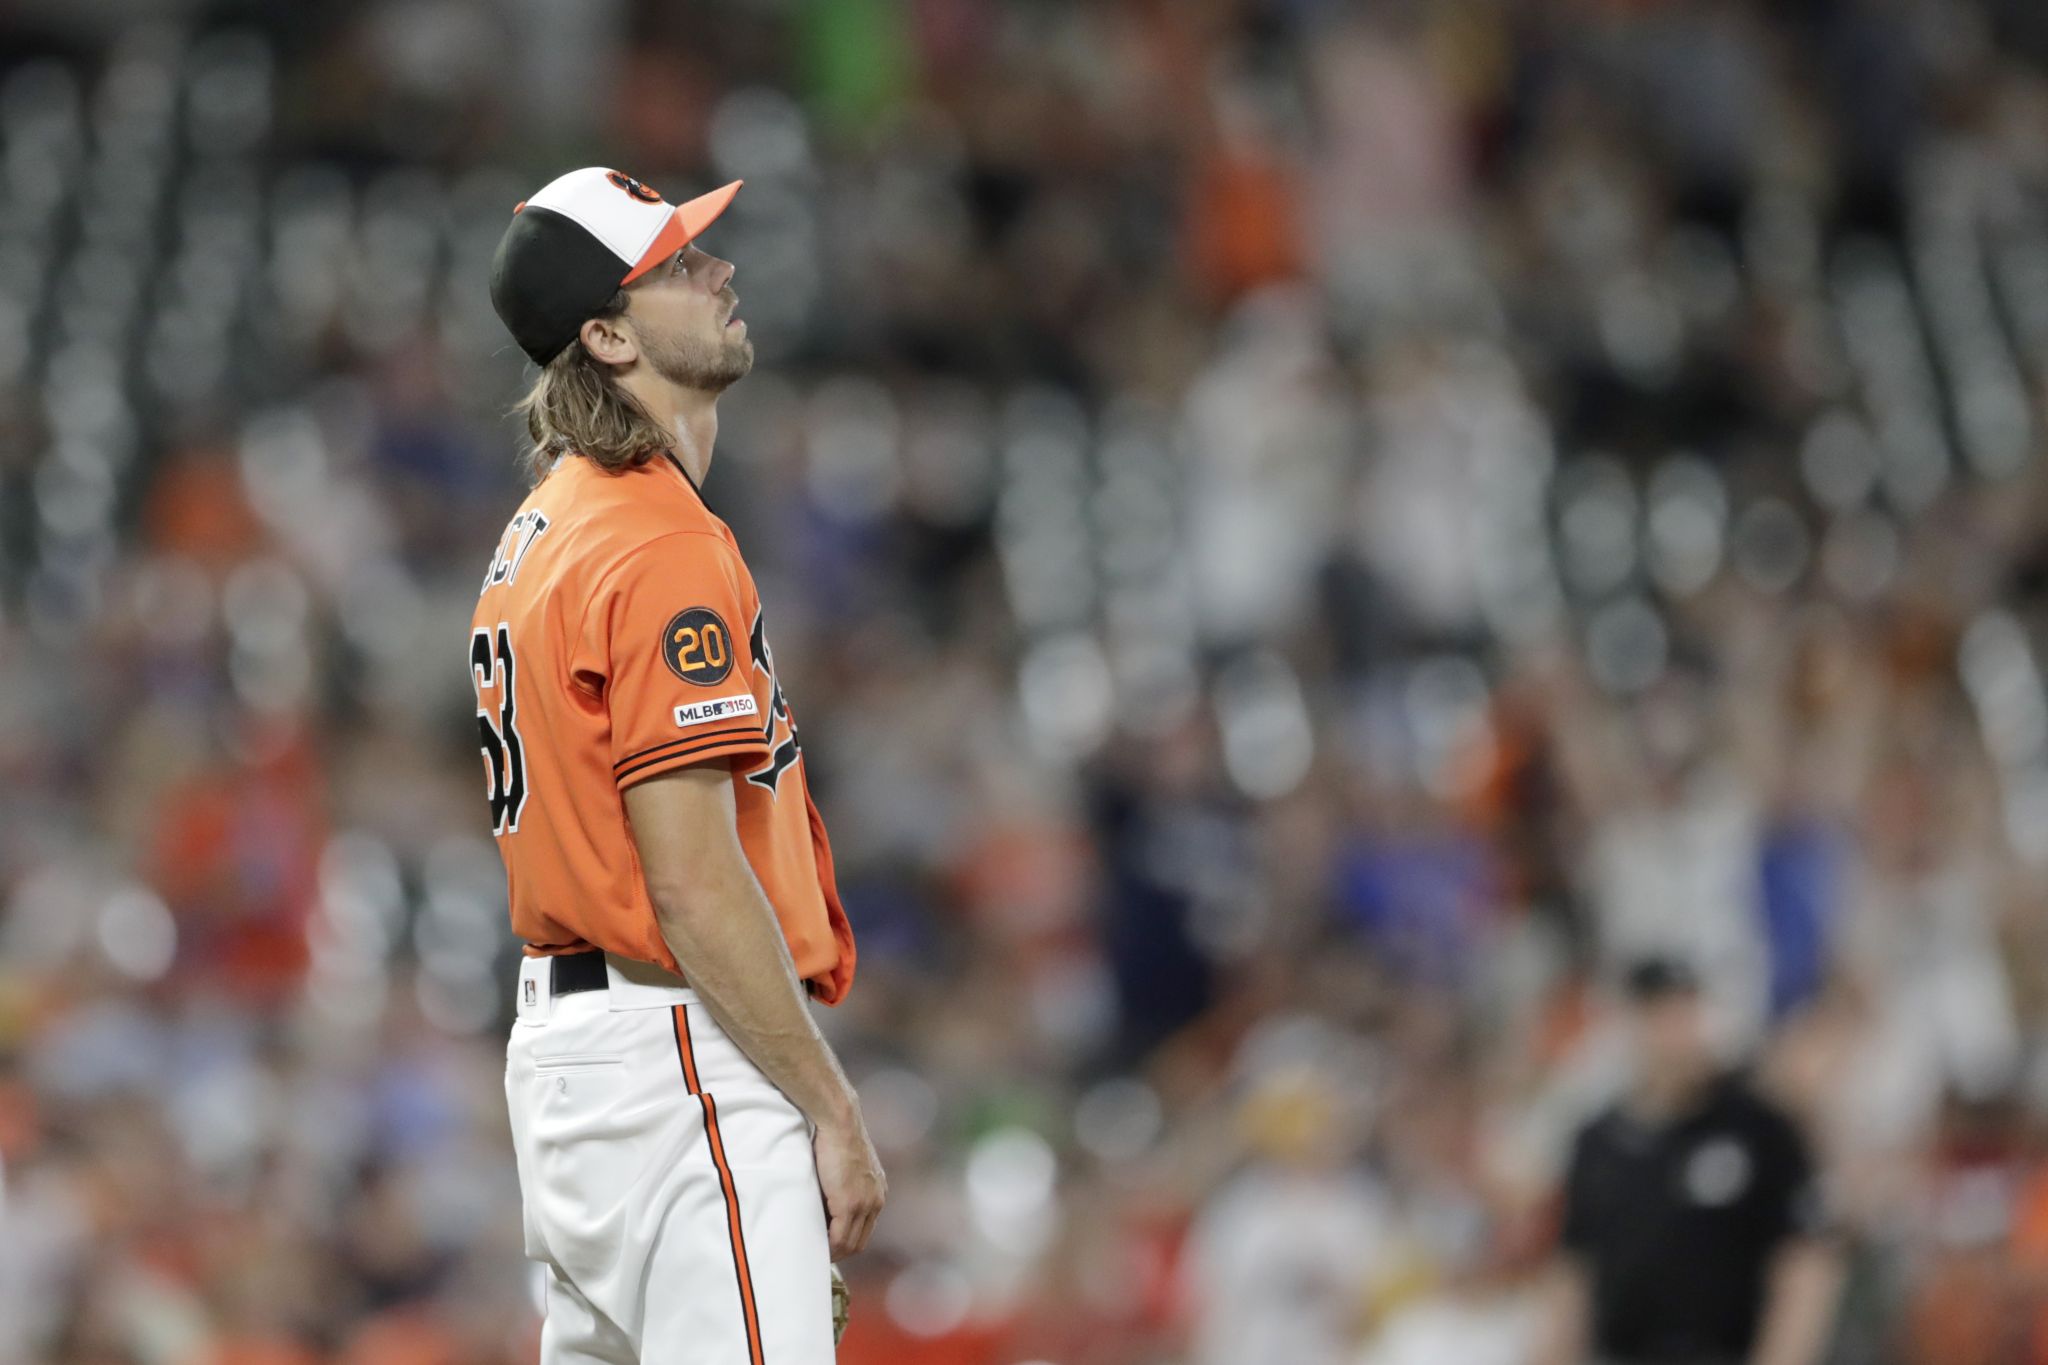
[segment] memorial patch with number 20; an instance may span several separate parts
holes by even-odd
[[[695,685],[710,686],[723,682],[730,673],[732,662],[732,644],[730,632],[721,617],[709,608],[695,607],[676,614],[664,629],[661,645],[663,658],[669,669],[682,680]]]

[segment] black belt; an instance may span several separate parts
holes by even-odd
[[[608,974],[604,952],[595,948],[581,951],[552,956],[552,995],[558,996],[608,988]]]

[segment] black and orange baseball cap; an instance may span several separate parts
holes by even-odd
[[[668,204],[654,188],[615,170],[592,166],[564,174],[518,205],[496,251],[489,285],[494,308],[524,352],[538,364],[545,365],[575,340],[582,323],[606,307],[617,290],[684,247],[724,212],[743,182],[737,180],[678,205]]]

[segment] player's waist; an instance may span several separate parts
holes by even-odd
[[[600,990],[607,991],[610,1009],[662,1008],[699,1003],[699,997],[682,976],[655,965],[594,948],[557,954],[522,957],[516,1004],[521,1019],[543,1010],[553,999]],[[806,993],[816,994],[815,981],[804,981]]]
[[[610,1009],[662,1008],[698,1003],[699,997],[680,975],[655,965],[593,948],[557,954],[522,957],[515,1005],[522,1020],[542,1014],[554,1000],[600,990],[608,993]]]

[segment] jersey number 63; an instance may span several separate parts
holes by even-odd
[[[470,649],[470,669],[477,694],[479,735],[485,767],[486,791],[491,810],[494,837],[515,832],[528,794],[523,745],[517,726],[515,686],[515,660],[508,624],[500,621],[494,629],[478,628],[473,631]]]

